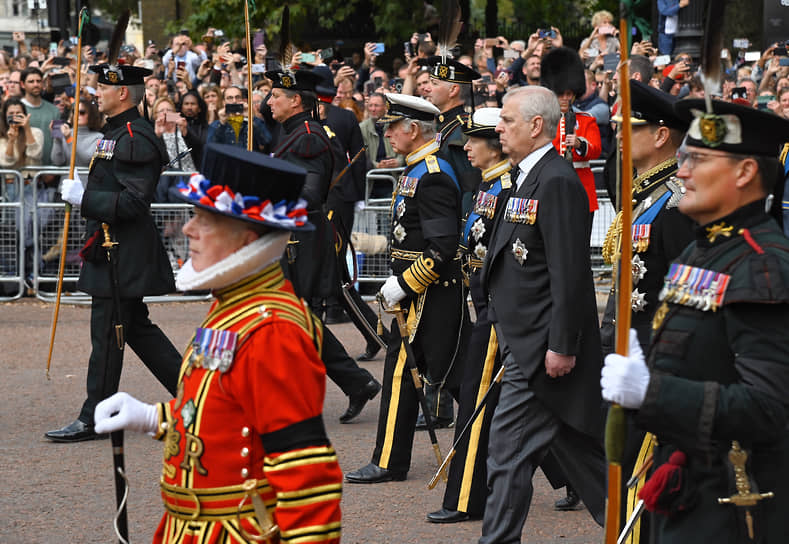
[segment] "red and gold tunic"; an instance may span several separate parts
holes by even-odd
[[[573,132],[578,138],[585,140],[586,144],[583,154],[575,147],[572,152],[573,166],[587,194],[590,212],[594,212],[598,207],[594,177],[589,160],[599,159],[602,149],[600,133],[594,117],[586,113],[576,111]],[[557,127],[557,132],[553,142],[554,147],[560,155],[564,155],[566,149],[565,142],[567,131],[565,124],[565,116],[562,116]]]
[[[159,406],[160,431],[157,437],[165,442],[161,489],[166,511],[154,537],[154,543],[246,543],[262,533],[262,505],[257,497],[258,513],[242,485],[255,489],[281,534],[271,542],[296,543],[335,543],[340,541],[340,505],[342,473],[323,426],[322,412],[325,390],[325,369],[318,352],[323,330],[285,278],[278,263],[227,288],[214,292],[216,300],[184,355],[177,398]],[[202,338],[216,340],[200,344]]]

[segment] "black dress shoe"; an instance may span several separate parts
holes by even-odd
[[[357,357],[357,361],[370,361],[374,359],[382,347],[378,343],[373,345],[368,345],[365,352]]]
[[[326,324],[337,324],[346,323],[351,321],[344,309],[338,306],[332,306],[327,309],[326,316],[324,322]]]
[[[434,418],[433,423],[434,429],[451,428],[454,426],[454,420],[451,418]],[[426,422],[423,414],[420,413],[417,419],[415,429],[420,431],[427,430]]]
[[[580,498],[575,490],[567,486],[566,491],[566,497],[556,501],[554,505],[555,510],[562,511],[570,511],[575,510],[581,508],[580,503]]]
[[[78,419],[68,425],[60,429],[46,432],[45,437],[54,442],[68,443],[108,438],[108,434],[96,434],[94,430],[94,426],[85,423]]]
[[[403,472],[384,469],[372,463],[371,463],[355,471],[346,474],[344,479],[350,483],[363,483],[368,484],[385,482],[390,481],[401,481],[406,480],[407,472]]]
[[[446,524],[455,523],[477,519],[481,519],[477,516],[473,516],[465,512],[443,508],[437,511],[427,514],[427,521],[434,523]]]
[[[372,379],[359,392],[349,396],[349,405],[345,413],[341,415],[339,419],[341,423],[348,423],[357,416],[358,416],[368,401],[374,398],[381,389],[381,385],[377,380]]]

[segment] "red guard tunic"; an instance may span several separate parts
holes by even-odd
[[[586,191],[589,202],[590,212],[594,212],[598,207],[594,177],[589,161],[599,158],[602,150],[600,134],[595,118],[587,113],[575,112],[575,121],[574,134],[586,142],[585,149],[574,148],[572,155],[574,168]],[[565,125],[565,118],[563,114],[557,129],[557,134],[553,141],[554,148],[563,156],[566,149],[565,142],[565,136],[567,132]],[[578,151],[584,150],[583,155]]]
[[[156,437],[165,441],[161,489],[166,510],[154,537],[154,543],[241,543],[261,534],[261,508],[258,513],[240,485],[246,483],[256,489],[273,521],[280,527],[282,543],[337,543],[340,539],[340,507],[342,472],[323,428],[322,412],[325,390],[325,370],[316,346],[321,346],[322,329],[285,279],[278,263],[261,272],[227,288],[214,292],[215,301],[183,358],[177,398],[159,406],[160,432]],[[201,345],[200,338],[210,339]]]

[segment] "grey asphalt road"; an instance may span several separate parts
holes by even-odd
[[[113,530],[114,500],[111,448],[107,440],[72,444],[53,444],[44,439],[44,432],[74,420],[83,401],[89,344],[89,307],[67,306],[61,310],[50,381],[44,377],[53,305],[27,299],[0,305],[0,394],[2,398],[0,456],[0,544],[43,543],[116,543]],[[345,485],[343,493],[343,543],[408,543],[475,543],[481,532],[481,521],[447,525],[427,524],[425,514],[441,507],[443,486],[428,491],[427,485],[437,465],[426,433],[417,433],[408,480],[376,485]],[[126,466],[131,489],[128,509],[131,543],[150,542],[162,512],[158,484],[161,468],[161,444],[144,435],[126,433]],[[553,502],[563,495],[563,490],[553,491],[539,471],[535,477],[535,493],[530,514],[523,531],[523,542],[530,544],[586,544],[602,542],[602,532],[585,510],[561,513],[553,511]],[[348,403],[334,383],[328,382],[324,413],[327,429],[345,472],[369,463],[375,439],[378,398],[370,402],[354,424],[340,425],[337,419]],[[207,310],[208,303],[174,303],[150,305],[151,315],[178,347],[183,347]],[[121,389],[148,403],[164,400],[168,395],[132,352],[127,349]],[[363,352],[364,342],[351,324],[331,326],[353,356]],[[447,451],[452,443],[452,429],[438,430],[442,450]],[[383,356],[363,365],[380,379],[383,366]]]

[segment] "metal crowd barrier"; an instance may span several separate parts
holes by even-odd
[[[391,198],[376,198],[372,196],[375,188],[383,192],[383,188],[390,185],[393,191],[397,178],[404,168],[394,169],[372,169],[367,174],[364,207],[355,214],[353,237],[357,254],[358,278],[359,283],[380,284],[391,274],[388,257],[388,245],[391,217]],[[590,244],[590,253],[593,272],[598,275],[610,270],[610,266],[604,264],[602,258],[602,247],[608,228],[615,218],[616,212],[605,190],[597,190],[599,208],[594,216]],[[592,161],[592,172],[601,173],[605,161]],[[364,251],[369,248],[373,248],[374,252]]]
[[[41,300],[49,302],[55,300],[57,278],[65,213],[65,203],[53,201],[56,193],[56,184],[40,184],[42,176],[68,176],[68,168],[46,167],[32,167],[23,169],[24,174],[14,170],[0,170],[3,180],[0,204],[0,293],[0,301],[14,300],[21,297],[27,289]],[[188,259],[188,241],[180,229],[190,217],[191,206],[187,204],[169,204],[152,204],[151,212],[159,229],[174,272]],[[80,265],[79,251],[85,241],[85,225],[78,208],[72,208],[64,276],[63,302],[85,304],[90,301],[89,295],[76,291]],[[175,294],[145,298],[146,302],[181,302],[207,299],[209,295],[187,295]],[[187,177],[190,173],[168,170],[161,175],[167,177]],[[84,180],[87,176],[87,169],[79,168],[76,173]],[[28,277],[25,277],[25,258],[29,264]]]
[[[10,170],[0,170],[0,224],[0,301],[10,301],[20,298],[24,293],[24,259],[25,231],[19,227],[22,214],[24,185],[22,176],[18,171]]]

